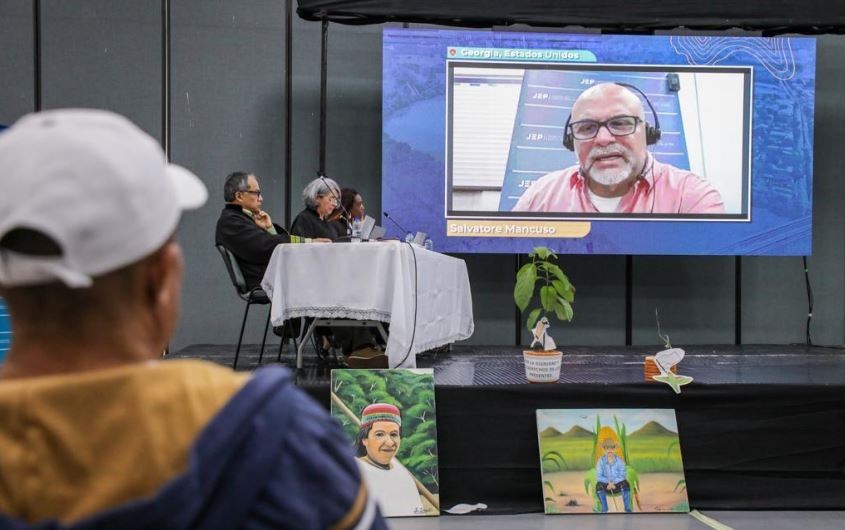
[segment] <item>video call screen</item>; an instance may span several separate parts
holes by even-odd
[[[628,36],[385,29],[383,57],[383,209],[408,230],[426,232],[438,251],[520,253],[542,244],[569,254],[809,255],[811,251],[812,176],[815,40],[806,38]],[[628,91],[621,104],[604,90],[611,82]]]

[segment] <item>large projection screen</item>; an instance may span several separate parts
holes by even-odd
[[[812,170],[815,40],[808,38],[628,36],[387,29],[384,34],[383,149],[383,209],[410,230],[426,232],[439,250],[454,252],[525,252],[542,243],[562,252],[592,254],[807,255],[811,252]],[[659,126],[660,138],[639,150],[619,135],[596,148],[614,125],[578,117],[612,117],[594,110],[605,103],[583,103],[594,98],[586,91],[608,84],[624,85],[638,100],[643,112],[633,129],[646,139],[645,126]],[[568,148],[564,142],[575,101],[583,100],[575,123],[581,135],[585,122],[599,123],[595,140],[576,139]],[[630,163],[630,190],[610,200],[601,195],[618,178],[613,159]]]

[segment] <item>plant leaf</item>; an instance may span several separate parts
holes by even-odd
[[[539,267],[546,271],[557,279],[563,281],[567,284],[571,284],[570,283],[567,277],[559,266],[553,263],[547,262],[543,262],[539,264]]]
[[[568,467],[568,465],[564,457],[560,452],[556,451],[549,451],[542,457],[546,458],[555,457],[560,460],[563,464],[564,466]]]
[[[548,285],[541,287],[540,292],[540,296],[541,304],[544,310],[548,312],[554,311],[555,304],[558,297],[554,287]]]
[[[514,301],[521,312],[525,310],[529,304],[533,295],[537,276],[537,269],[533,263],[528,263],[521,268],[518,272],[514,289]]]
[[[673,440],[673,441],[669,443],[668,447],[666,452],[667,456],[670,456],[672,449],[678,447],[679,449],[679,441],[677,440]]]
[[[571,303],[574,299],[574,292],[571,285],[568,281],[564,282],[563,280],[556,279],[551,282],[557,293],[562,297]]]
[[[560,298],[558,300],[555,304],[554,311],[556,316],[558,320],[563,321],[567,321],[565,310],[562,304],[559,302]]]
[[[542,260],[547,260],[551,251],[546,247],[541,246],[539,247],[535,247],[530,255],[534,256],[535,255]]]
[[[560,464],[557,460],[547,456],[542,458],[542,462],[546,462],[547,461],[553,463],[559,472],[561,468]]]
[[[528,318],[527,323],[528,331],[532,331],[541,313],[541,308],[536,308],[530,312]]]
[[[536,267],[534,263],[530,262],[523,265],[517,273],[517,280],[527,275],[536,279],[537,273]]]
[[[570,303],[566,300],[560,297],[557,297],[554,310],[556,315],[559,320],[564,321],[571,321],[574,315],[573,309]]]

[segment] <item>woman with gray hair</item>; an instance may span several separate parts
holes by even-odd
[[[306,208],[296,216],[291,226],[291,233],[299,236],[313,238],[326,238],[334,240],[339,236],[327,221],[328,218],[337,207],[340,194],[340,188],[334,180],[325,177],[315,179],[308,184],[303,191],[303,198]]]

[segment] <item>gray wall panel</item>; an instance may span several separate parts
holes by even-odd
[[[845,98],[841,89],[845,84],[845,67],[841,59],[845,53],[845,39],[841,36],[824,36],[818,39],[815,120],[814,183],[813,255],[808,262],[815,301],[813,323],[811,327],[813,341],[817,344],[838,345],[845,343],[845,207],[845,179],[842,172],[845,167],[845,110]],[[800,299],[794,301],[789,305],[800,305]]]
[[[238,4],[222,0],[176,0],[171,3],[172,45],[172,160],[195,171],[209,187],[209,203],[183,220],[179,236],[185,253],[186,269],[182,321],[172,344],[173,349],[196,343],[235,344],[243,308],[228,279],[221,259],[213,246],[216,221],[223,205],[222,188],[226,174],[239,169],[254,172],[259,178],[264,197],[264,207],[277,222],[284,220],[285,201],[282,196],[284,172],[284,5],[272,0],[255,1]],[[246,338],[247,343],[259,342],[266,311],[262,308],[252,312]]]
[[[82,0],[74,2],[55,0],[42,0],[42,101],[44,109],[63,107],[86,107],[108,109],[125,115],[157,139],[161,139],[161,23],[160,2],[156,0]]]
[[[516,309],[513,300],[513,283],[516,271],[514,255],[481,254],[456,256],[466,261],[471,287],[475,327],[473,336],[466,340],[466,344],[486,345],[514,344],[514,315]]]
[[[381,41],[382,26],[367,26],[359,27],[330,24],[329,29],[327,151],[327,173],[337,180],[342,187],[352,187],[361,192],[371,216],[379,220],[381,212],[380,190],[381,186],[381,106],[382,102],[381,81],[382,76]]]
[[[319,168],[320,75],[321,51],[321,24],[303,21],[294,15],[292,29],[295,44],[292,51],[292,87],[293,95],[292,126],[293,134],[291,139],[292,151],[292,170],[291,195],[288,199],[292,220],[304,207],[301,195],[305,185],[316,177],[315,171]],[[371,203],[370,197],[363,197],[366,202]],[[330,35],[328,44],[331,50],[332,42]],[[327,174],[333,175],[330,165]],[[343,45],[335,42],[337,46]]]
[[[640,345],[661,345],[656,333],[655,307],[659,310],[662,332],[669,335],[673,346],[681,347],[685,344],[734,344],[735,287],[734,283],[735,257],[640,256],[633,259],[633,303],[632,312],[633,330],[632,343]]]
[[[747,257],[742,259],[742,339],[744,343],[803,343],[807,310],[806,294],[802,261],[800,257]]]
[[[561,265],[576,289],[573,321],[569,324],[563,325],[563,329],[559,332],[561,344],[578,345],[623,345],[625,341],[625,258],[621,256],[563,256],[561,260]]]
[[[31,0],[1,0],[0,5],[0,83],[0,124],[9,126],[21,116],[34,110],[34,75],[33,10]]]
[[[815,302],[811,329],[813,342],[817,344],[842,345],[845,340],[845,248],[845,181],[842,176],[842,169],[845,165],[845,152],[841,146],[845,137],[844,102],[841,88],[845,82],[845,67],[841,60],[845,50],[845,37],[828,35],[817,38],[817,47],[813,211],[813,254],[808,263]],[[743,343],[804,343],[807,312],[807,299],[801,260],[797,257],[779,258],[756,257],[743,259]]]

